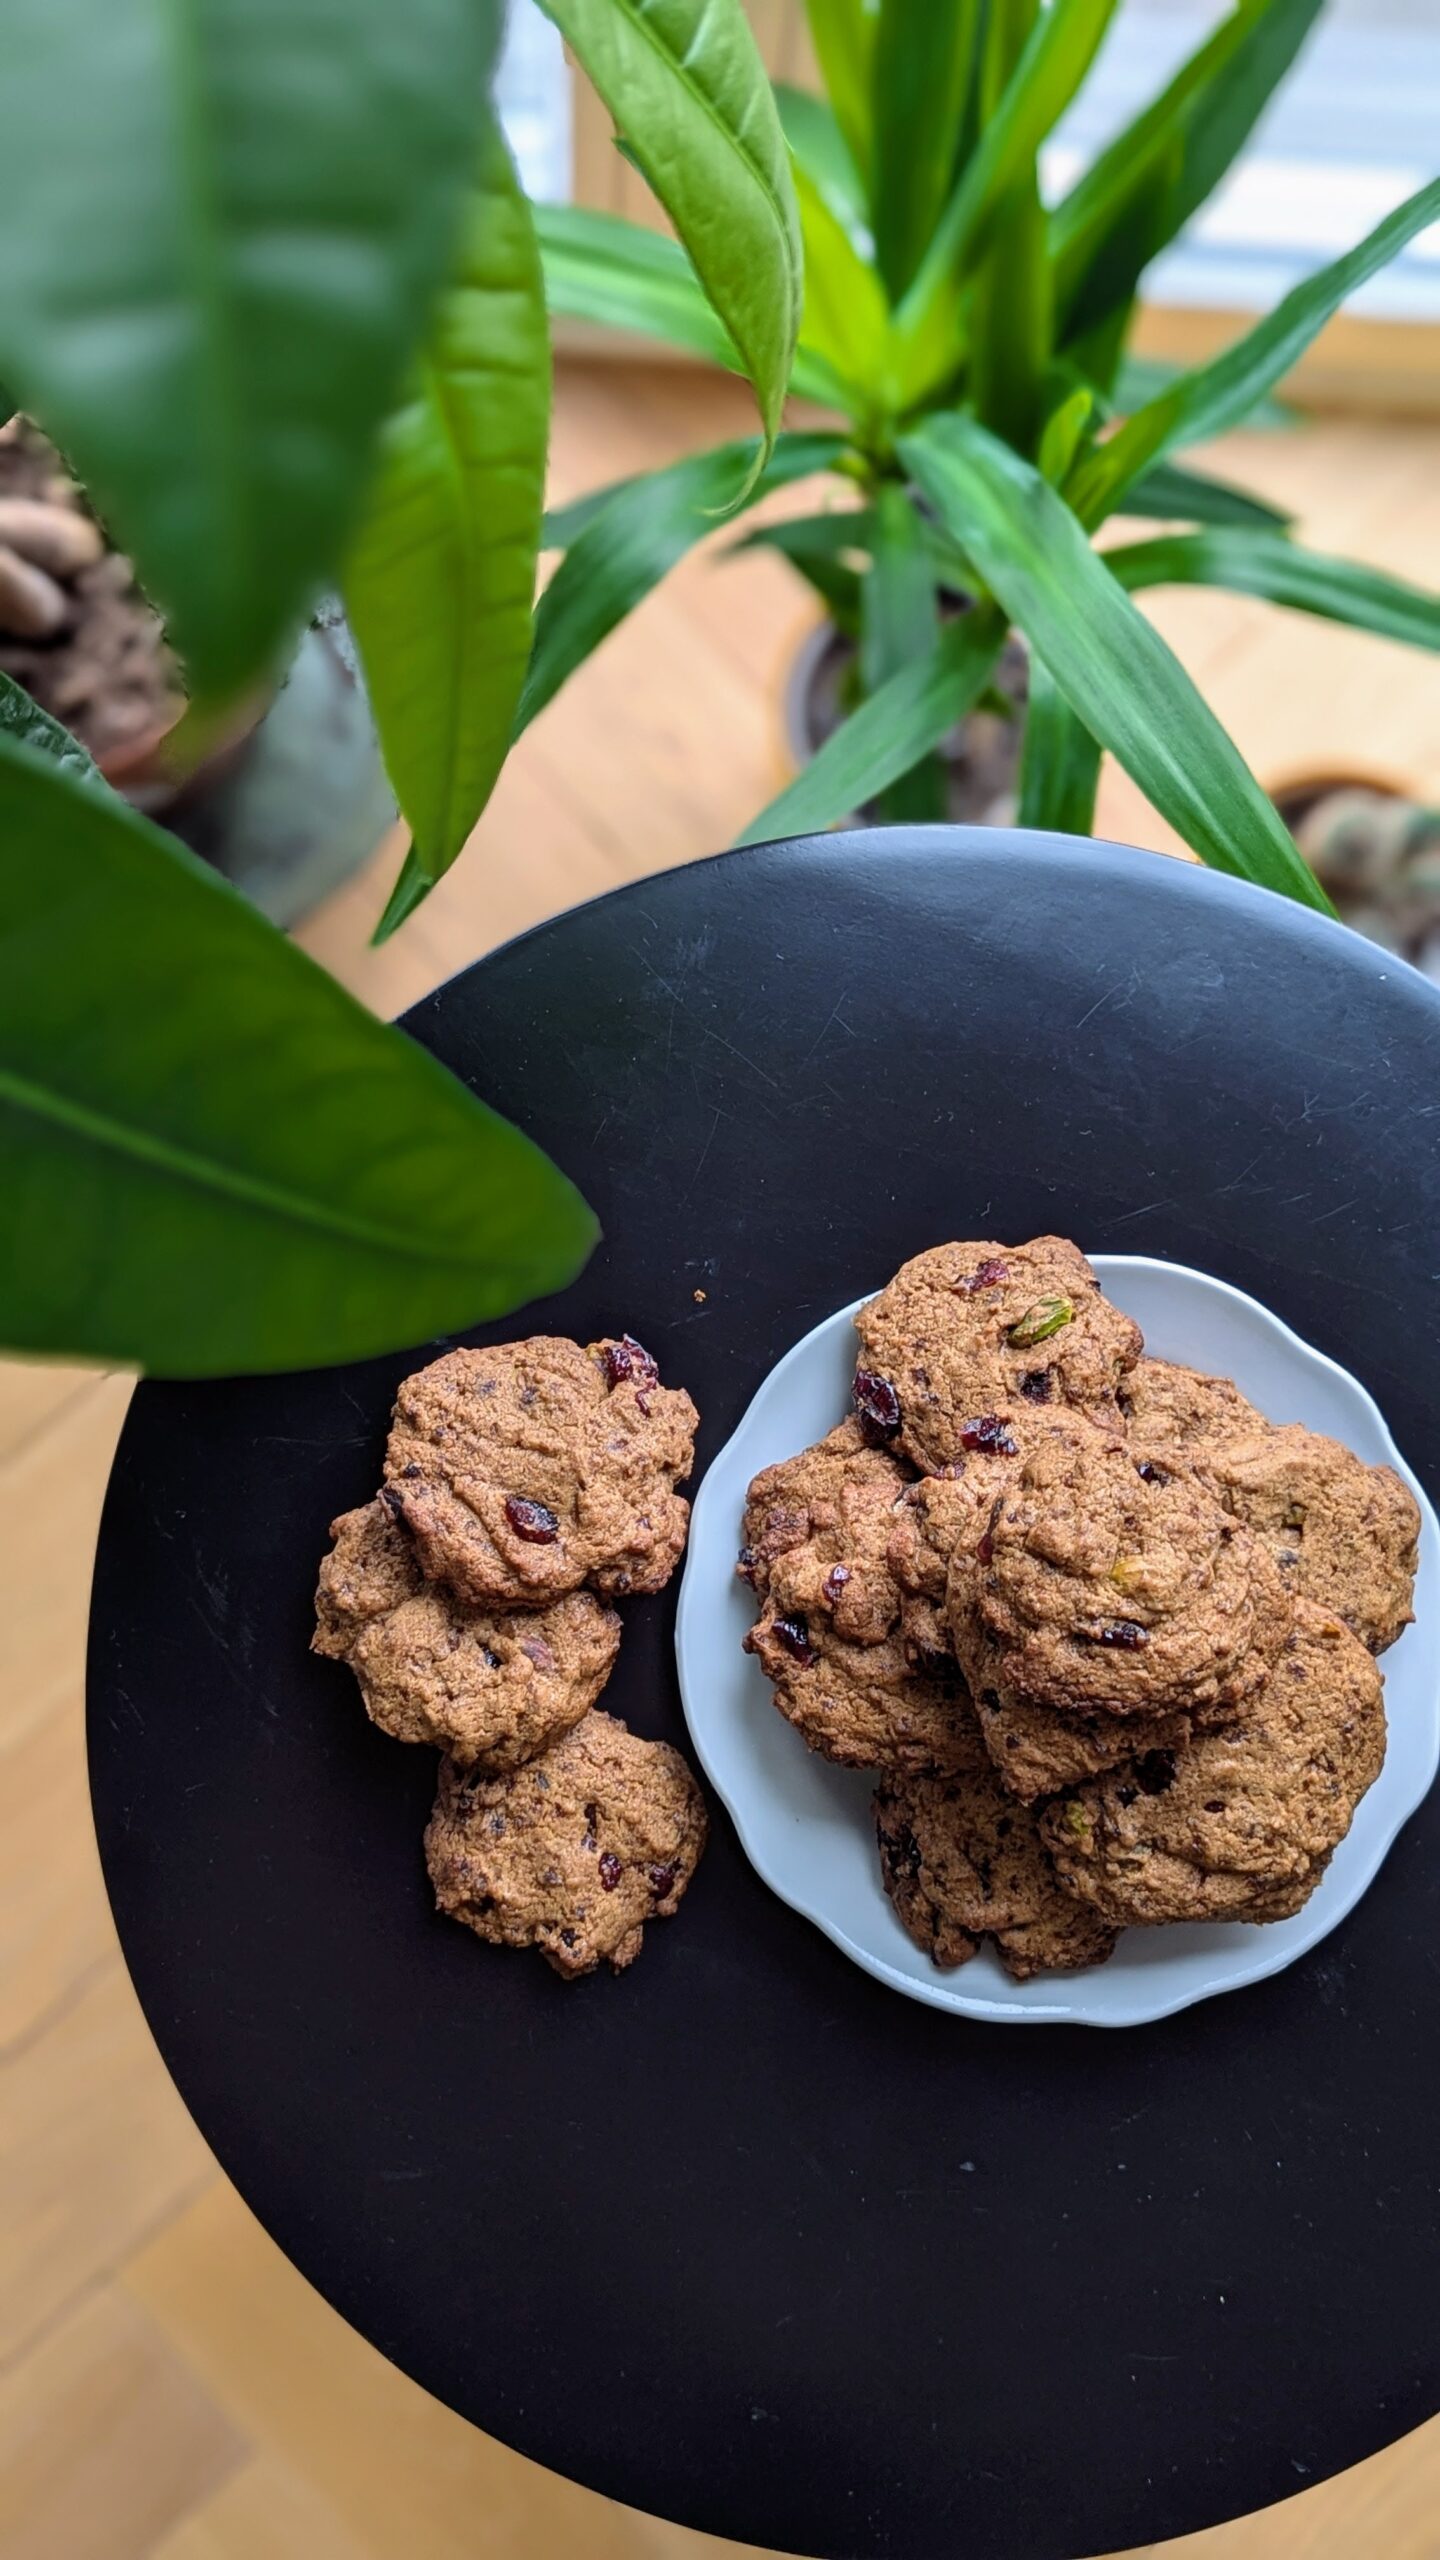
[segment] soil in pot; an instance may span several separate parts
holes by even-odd
[[[1015,814],[1024,709],[1028,694],[1028,655],[1022,640],[1012,633],[1006,643],[994,680],[997,691],[1014,705],[1013,713],[990,707],[977,708],[942,739],[939,750],[943,777],[945,819],[956,823],[1010,824]],[[797,765],[806,764],[855,708],[857,650],[854,643],[828,622],[814,633],[795,663],[787,693],[786,724],[789,746]],[[947,616],[969,609],[965,599],[946,599]],[[872,821],[882,814],[874,803],[856,813]]]
[[[1440,981],[1440,812],[1372,781],[1337,775],[1316,777],[1274,791],[1274,802],[1300,849],[1346,922],[1376,943],[1407,958],[1431,978]]]

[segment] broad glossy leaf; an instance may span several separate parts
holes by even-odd
[[[804,171],[859,247],[869,241],[869,217],[863,186],[840,125],[828,102],[814,93],[777,80],[772,86],[777,108],[796,167]]]
[[[467,205],[458,252],[407,396],[382,433],[378,470],[347,562],[344,589],[391,782],[411,834],[401,911],[382,919],[381,937],[451,865],[482,812],[503,762],[528,661],[546,462],[551,360],[540,264],[527,204],[497,124],[487,113],[476,181]]]
[[[1195,534],[1174,534],[1112,549],[1101,555],[1112,575],[1130,592],[1157,585],[1206,585],[1257,597],[1423,649],[1440,650],[1440,598],[1364,564],[1313,553],[1269,531],[1216,530]]]
[[[1293,288],[1269,315],[1218,357],[1181,375],[1154,400],[1133,414],[1106,444],[1096,450],[1074,484],[1070,502],[1085,523],[1094,525],[1115,508],[1128,486],[1155,457],[1176,443],[1208,440],[1240,422],[1258,399],[1283,378],[1347,297],[1440,216],[1440,179],[1435,179],[1396,208],[1354,248]]]
[[[820,358],[847,387],[847,410],[859,416],[875,407],[885,369],[890,315],[878,277],[806,171],[797,165],[794,175],[805,258],[805,301],[799,352]]]
[[[1275,811],[1177,659],[1096,554],[1074,514],[1033,468],[972,420],[947,413],[902,440],[901,455],[924,496],[958,532],[994,594],[1045,664],[1088,731],[1115,754],[1163,816],[1208,863],[1328,911],[1328,903]]]
[[[110,788],[81,741],[44,709],[16,682],[0,670],[0,739],[9,739],[51,758],[76,780],[108,795]]]
[[[15,392],[66,452],[165,614],[195,698],[214,705],[263,674],[337,561],[368,475],[375,432],[395,399],[447,264],[474,153],[475,118],[498,14],[491,0],[289,0],[258,12],[247,0],[12,0],[5,17],[6,175],[25,211],[0,262],[0,342]]]
[[[1148,519],[1187,521],[1220,526],[1247,526],[1253,529],[1281,530],[1292,520],[1281,510],[1223,480],[1168,462],[1157,462],[1125,493],[1124,512]]]
[[[929,655],[904,667],[838,729],[796,779],[761,811],[736,841],[744,845],[830,827],[879,795],[923,758],[975,704],[989,680],[1003,644],[1005,625],[993,610],[973,610],[948,623]]]
[[[1016,186],[1032,172],[1037,151],[1085,77],[1116,6],[1116,0],[1055,0],[1036,23],[1013,72],[942,212],[922,263],[897,316],[897,336],[903,343],[924,333],[931,305],[944,302],[957,274],[973,265],[1000,210]]]
[[[517,735],[551,699],[572,672],[696,542],[715,529],[717,515],[732,504],[743,485],[752,452],[748,443],[729,443],[618,485],[571,543],[536,608],[531,660],[515,723]],[[824,434],[782,434],[761,477],[747,493],[751,502],[790,482],[825,468],[844,447],[842,438]]]
[[[977,41],[985,13],[980,0],[880,0],[872,65],[873,165],[871,192],[876,259],[889,299],[898,304],[915,274],[953,185],[960,133],[977,64]]]
[[[739,0],[542,0],[608,107],[619,131],[680,236],[708,298],[734,341],[753,385],[769,445],[777,432],[798,332],[803,288],[801,242],[789,158],[763,64]]]
[[[1098,155],[1053,215],[1051,238],[1063,338],[1077,336],[1129,301],[1144,268],[1179,232],[1232,164],[1319,15],[1324,0],[1243,0],[1183,65],[1159,96]]]
[[[176,1377],[284,1369],[360,1358],[499,1315],[572,1279],[594,1244],[596,1225],[575,1190],[527,1139],[483,1105],[404,1034],[379,1022],[203,865],[134,813],[0,737],[0,829],[19,857],[0,868],[0,1175],[6,1204],[7,1250],[0,1262],[0,1339],[12,1348],[133,1364]]]
[[[863,698],[873,699],[894,676],[916,661],[929,658],[939,634],[933,557],[921,519],[907,492],[896,482],[886,482],[879,491],[871,513],[871,567],[861,581],[859,672]],[[938,818],[943,812],[943,776],[933,755],[928,755],[879,794],[881,816],[890,823]]]
[[[812,42],[825,90],[860,177],[862,188],[868,192],[872,155],[871,74],[879,0],[805,0]]]
[[[1102,750],[1071,707],[1041,659],[1032,656],[1020,768],[1017,822],[1020,826],[1085,836],[1092,833]]]

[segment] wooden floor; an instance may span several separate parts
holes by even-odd
[[[725,2547],[606,2504],[533,2468],[442,2411],[339,2323],[281,2258],[214,2166],[155,2058],[126,1980],[98,1879],[85,1796],[81,1725],[82,1635],[94,1525],[127,1385],[74,1372],[0,1367],[0,1540],[6,1605],[0,1629],[0,2358],[0,2552],[6,2560],[562,2560],[698,2560]],[[393,1010],[517,929],[618,882],[716,849],[769,796],[782,776],[776,695],[808,609],[778,565],[752,556],[741,564],[688,563],[526,737],[464,863],[396,942],[377,955],[364,949],[394,848],[304,931],[307,945],[380,1009]],[[1344,756],[1440,794],[1440,680],[1434,663],[1219,597],[1172,596],[1157,613],[1265,779]],[[1328,421],[1286,435],[1231,438],[1224,462],[1299,508],[1312,538],[1440,584],[1440,487],[1433,430]],[[1168,2547],[1189,2560],[1440,2560],[1440,2422],[1358,2470],[1254,2519]],[[743,425],[739,395],[696,374],[571,368],[562,385],[553,447],[556,492],[566,495]],[[1108,832],[1160,846],[1166,836],[1125,782],[1107,776],[1101,818]]]

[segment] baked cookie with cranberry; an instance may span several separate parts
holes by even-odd
[[[422,1575],[412,1544],[395,1515],[393,1492],[340,1517],[332,1525],[333,1549],[321,1565],[312,1651],[348,1662],[356,1676],[366,1710],[374,1724],[401,1740],[435,1745],[463,1766],[503,1772],[531,1760],[578,1723],[598,1698],[613,1667],[620,1641],[620,1618],[587,1589],[567,1594],[538,1611],[508,1611],[472,1606]]]
[[[1125,1717],[1041,1703],[1002,1689],[995,1650],[978,1635],[967,1649],[973,1684],[972,1693],[980,1733],[1002,1786],[1024,1803],[1035,1803],[1112,1768],[1144,1751],[1184,1749],[1191,1737],[1195,1719],[1183,1710],[1145,1711]]]
[[[660,1590],[684,1550],[689,1507],[675,1489],[692,1468],[696,1411],[687,1393],[660,1385],[655,1360],[628,1336],[583,1347],[564,1338],[541,1337],[502,1346],[452,1351],[405,1381],[397,1397],[384,1471],[425,1574],[475,1606],[534,1607],[588,1584],[609,1597]]]
[[[594,1972],[603,1961],[618,1973],[639,1954],[647,1922],[675,1914],[707,1841],[707,1816],[699,1788],[682,1755],[669,1745],[632,1735],[624,1724],[596,1708],[542,1757],[504,1776],[462,1771],[452,1759],[442,1763],[436,1802],[425,1837],[425,1853],[438,1907],[494,1944],[537,1947],[554,1970],[567,1978]]]
[[[1339,1442],[1298,1425],[1277,1426],[1258,1421],[1249,1434],[1225,1438],[1205,1448],[1196,1464],[1227,1510],[1246,1525],[1273,1553],[1291,1592],[1339,1615],[1373,1653],[1388,1648],[1411,1620],[1421,1517],[1408,1487],[1389,1466],[1366,1464]]]
[[[897,1502],[912,1478],[890,1454],[869,1444],[857,1419],[843,1422],[816,1445],[758,1474],[749,1486],[738,1569],[762,1601],[768,1596],[773,1569],[784,1558],[788,1606],[808,1613],[823,1606],[842,1638],[862,1644],[882,1642],[899,1616],[900,1595],[886,1558]]]
[[[914,1257],[855,1318],[861,1346],[854,1390],[856,1409],[876,1438],[895,1448],[925,1472],[939,1472],[1028,1410],[1059,1404],[1114,1417],[1116,1388],[1141,1354],[1140,1329],[1106,1300],[1087,1258],[1066,1238],[1042,1237],[1015,1247],[977,1241],[940,1246]]]
[[[857,1643],[840,1634],[832,1612],[789,1605],[785,1557],[774,1566],[765,1612],[743,1641],[773,1684],[776,1705],[812,1749],[843,1766],[900,1770],[947,1768],[964,1744],[964,1724],[970,1713],[968,1694],[956,1664],[947,1658],[913,1661],[898,1626],[880,1643]]]
[[[1211,1447],[1223,1441],[1264,1427],[1263,1419],[1232,1381],[1146,1354],[1125,1376],[1118,1389],[1118,1403],[1131,1437],[1138,1447],[1162,1460],[1168,1452],[1193,1465],[1200,1462]]]
[[[974,1958],[984,1937],[992,1937],[1007,1972],[1020,1981],[1043,1971],[1075,1971],[1103,1963],[1115,1946],[1117,1930],[1062,1889],[1032,1812],[1004,1794],[973,1724],[965,1753],[947,1773],[894,1776],[883,1781],[873,1801],[885,1888],[908,1935],[942,1969],[954,1968]]]
[[[1035,1441],[1012,1489],[995,1504],[989,1528],[974,1549],[958,1548],[952,1561],[947,1608],[958,1658],[976,1687],[992,1685],[1008,1696],[1071,1713],[1128,1716],[1178,1708],[1203,1719],[1240,1702],[1263,1682],[1290,1628],[1290,1602],[1275,1558],[1189,1469],[1161,1467],[1135,1453],[1124,1436],[1073,1415]]]
[[[1269,1679],[1226,1727],[1196,1735],[1184,1753],[1151,1752],[1050,1806],[1041,1817],[1040,1830],[1066,1890],[1111,1925],[1189,1921],[1267,1920],[1289,1916],[1308,1899],[1383,1763],[1386,1736],[1381,1677],[1370,1654],[1337,1615],[1296,1601],[1292,1632]]]

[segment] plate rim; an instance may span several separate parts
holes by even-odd
[[[995,2025],[1066,2025],[1118,2031],[1156,2023],[1207,2000],[1244,1989],[1287,1970],[1337,1929],[1368,1892],[1400,1834],[1425,1802],[1440,1770],[1440,1693],[1431,1716],[1424,1773],[1384,1835],[1375,1842],[1342,1910],[1321,1918],[1293,1944],[1275,1943],[1268,1930],[1255,1929],[1252,1958],[1190,1988],[1159,1995],[1123,2015],[1075,2008],[1063,1998],[1025,2003],[991,1993],[969,1995],[956,1987],[956,1976],[937,1973],[933,1982],[907,1974],[854,1940],[842,1926],[778,1877],[716,1767],[691,1703],[690,1661],[700,1679],[696,1623],[709,1588],[702,1589],[696,1523],[709,1517],[731,1453],[774,1386],[815,1341],[852,1317],[876,1292],[870,1290],[825,1315],[788,1346],[762,1377],[729,1435],[708,1463],[694,1496],[685,1563],[677,1599],[673,1649],[688,1740],[725,1809],[747,1860],[766,1888],[822,1932],[845,1956],[889,1989],[952,2016]],[[1440,1521],[1420,1479],[1405,1459],[1373,1394],[1343,1364],[1309,1342],[1261,1300],[1214,1274],[1158,1256],[1097,1252],[1087,1257],[1100,1280],[1116,1269],[1183,1277],[1228,1300],[1266,1328],[1309,1366],[1327,1372],[1360,1401],[1374,1425],[1384,1454],[1420,1507],[1421,1540],[1440,1547]]]

